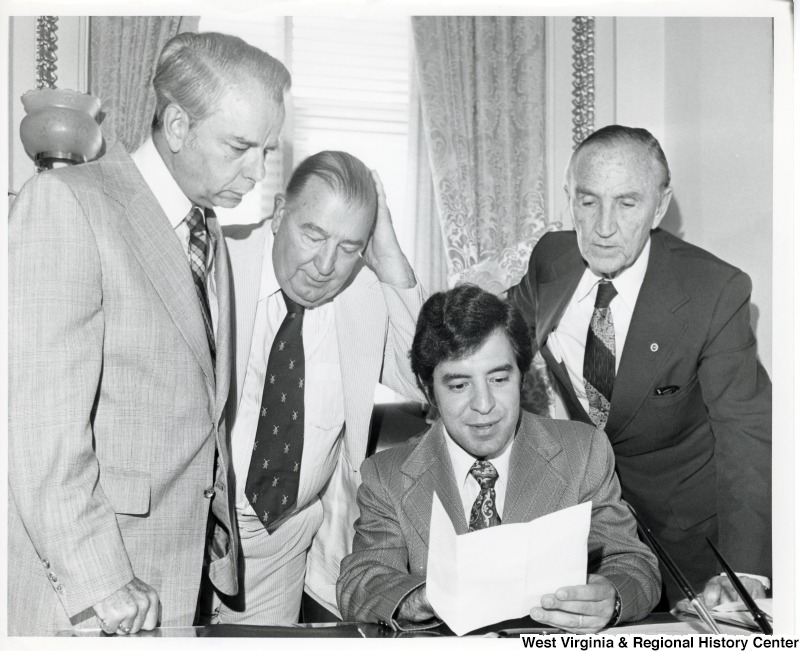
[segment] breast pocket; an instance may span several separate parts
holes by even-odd
[[[339,363],[323,362],[306,364],[305,413],[306,423],[322,431],[339,431],[344,421],[344,407],[342,381]]]
[[[679,388],[676,392],[664,395],[656,395],[655,390],[648,400],[647,407],[658,408],[673,408],[687,398],[695,389],[698,383],[698,378],[696,375],[685,384]],[[660,387],[671,386],[667,384],[657,384],[656,388]]]
[[[659,381],[654,386],[633,419],[622,432],[612,439],[616,455],[633,456],[652,453],[675,446],[686,436],[696,429],[698,421],[706,418],[701,388],[697,376],[693,376],[683,383],[670,378]],[[676,392],[668,395],[658,396],[654,394],[655,387],[664,387],[675,385],[682,387]]]

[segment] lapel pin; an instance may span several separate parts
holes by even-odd
[[[650,346],[650,350],[653,352],[657,352],[659,348],[658,344],[654,342]]]

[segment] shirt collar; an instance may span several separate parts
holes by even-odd
[[[262,267],[261,280],[258,301],[261,301],[273,295],[281,289],[276,277],[273,266],[272,253],[274,238],[271,227],[271,221],[265,225],[266,229],[262,259]]]
[[[634,308],[648,266],[651,243],[649,236],[644,247],[634,264],[624,270],[612,281],[618,297],[627,305],[631,312]],[[596,275],[587,267],[576,289],[575,295],[579,303],[587,299],[602,278]]]
[[[159,204],[174,229],[186,218],[192,207],[192,203],[184,194],[171,174],[156,148],[151,135],[132,155],[133,160],[148,186],[155,196]]]
[[[445,438],[450,456],[456,481],[458,486],[462,486],[471,476],[469,472],[476,460],[476,458],[471,455],[458,445],[447,432],[445,428]],[[502,481],[507,484],[507,480],[511,451],[514,441],[511,442],[500,456],[490,460],[498,474],[498,481]]]

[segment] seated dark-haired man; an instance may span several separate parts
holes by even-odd
[[[346,620],[381,622],[398,629],[438,623],[426,595],[428,544],[433,492],[437,494],[459,535],[494,525],[526,522],[561,509],[591,500],[592,510],[588,549],[588,576],[586,585],[564,586],[531,606],[531,618],[572,632],[591,633],[620,621],[632,621],[645,617],[660,599],[660,578],[655,557],[637,538],[635,522],[621,498],[611,447],[602,431],[580,423],[542,418],[520,410],[520,387],[533,355],[525,320],[514,306],[476,286],[464,285],[433,295],[421,309],[411,352],[412,369],[428,400],[438,408],[440,417],[420,439],[369,457],[361,466],[362,483],[358,492],[359,515],[351,554],[343,560],[336,591],[340,610]],[[491,572],[491,562],[482,571]]]

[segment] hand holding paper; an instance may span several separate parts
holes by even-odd
[[[548,624],[573,633],[596,633],[607,625],[613,614],[616,596],[616,590],[609,580],[601,576],[593,574],[589,576],[587,584],[559,588],[554,594],[545,595],[541,601],[541,608],[532,608],[531,617],[541,623]]]
[[[434,493],[431,518],[427,573],[427,597],[434,610],[456,634],[460,635],[492,623],[528,615],[533,607],[538,606],[543,596],[554,592],[563,586],[577,586],[586,580],[588,532],[590,527],[591,501],[549,514],[528,523],[508,524],[458,536],[438,498]]]

